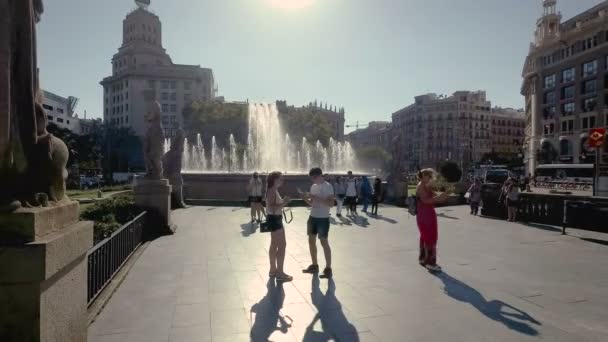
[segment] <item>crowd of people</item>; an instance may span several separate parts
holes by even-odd
[[[336,205],[336,216],[341,217],[342,208],[346,208],[347,216],[357,216],[357,207],[360,202],[363,206],[362,212],[372,215],[378,215],[378,204],[383,201],[382,181],[376,177],[372,185],[367,177],[355,177],[350,170],[345,177],[338,176],[333,179],[323,173],[320,168],[314,168],[308,173],[312,184],[308,193],[298,189],[300,196],[311,208],[307,224],[308,241],[311,263],[303,272],[316,274],[320,272],[317,254],[317,240],[319,240],[324,253],[326,263],[320,278],[331,278],[333,274],[331,249],[329,241],[330,221],[330,209]],[[265,196],[265,211],[263,207],[263,196],[260,185],[261,181],[258,174],[254,173],[247,187],[251,204],[251,222],[262,222],[261,214],[266,216],[265,225],[271,236],[269,251],[269,276],[283,282],[292,281],[293,277],[285,272],[284,265],[286,250],[286,238],[283,220],[284,214],[283,209],[291,202],[291,198],[281,196],[280,188],[283,184],[282,172],[275,171],[268,175]],[[419,182],[416,189],[417,209],[416,219],[420,234],[420,250],[418,262],[430,271],[436,272],[441,270],[437,263],[437,246],[438,234],[437,217],[434,207],[436,203],[445,201],[447,194],[434,192],[431,186],[431,181],[436,174],[432,169],[425,169],[418,173]],[[371,204],[371,213],[367,212]]]

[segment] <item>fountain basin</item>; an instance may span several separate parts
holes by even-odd
[[[251,177],[251,173],[194,173],[189,172],[182,173],[183,181],[183,195],[187,204],[203,204],[229,202],[234,203],[244,203],[248,198],[247,185]],[[283,174],[283,184],[280,190],[281,196],[288,196],[294,199],[298,199],[301,197],[297,191],[299,187],[303,191],[309,191],[312,184],[307,174],[288,174]],[[266,184],[266,174],[260,174],[265,188]],[[346,172],[334,175],[346,175]]]

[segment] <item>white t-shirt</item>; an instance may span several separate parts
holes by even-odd
[[[312,184],[310,191],[311,195],[324,199],[334,195],[334,194],[332,185],[326,181],[320,184]],[[330,206],[324,203],[319,203],[319,201],[313,201],[313,203],[310,216],[316,218],[329,218],[330,210]]]
[[[356,179],[353,178],[351,181],[351,179],[347,179],[346,182],[347,187],[346,194],[347,197],[356,197],[357,195],[356,183]]]
[[[250,196],[257,197],[261,197],[262,195],[262,182],[258,177],[257,181],[256,179],[251,179],[249,183],[250,191]]]

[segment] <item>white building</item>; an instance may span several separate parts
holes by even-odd
[[[49,91],[43,90],[42,93],[43,94],[42,105],[46,112],[49,123],[52,123],[59,127],[68,129],[76,134],[80,134],[79,121],[78,117],[73,113],[78,102],[78,99],[72,96],[66,98],[53,93]]]
[[[143,91],[152,91],[162,108],[162,121],[166,136],[172,136],[182,122],[182,109],[193,100],[204,100],[213,99],[217,92],[212,70],[195,65],[174,64],[162,45],[162,26],[158,16],[153,13],[141,2],[136,2],[138,7],[127,15],[123,22],[123,40],[122,45],[112,59],[112,75],[102,80],[104,103],[104,121],[115,126],[132,128],[136,135],[141,136],[145,134],[144,116],[147,111]]]

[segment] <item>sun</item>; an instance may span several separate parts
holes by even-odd
[[[308,7],[314,4],[317,0],[265,0],[266,3],[272,7],[289,10],[296,10]]]

